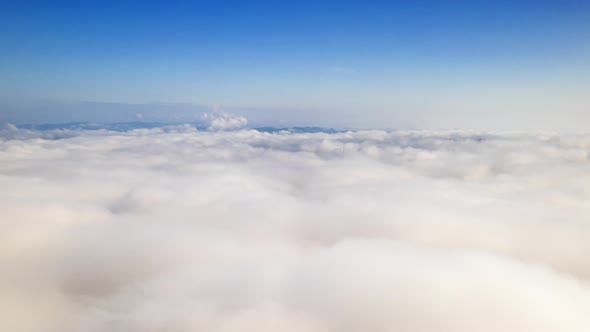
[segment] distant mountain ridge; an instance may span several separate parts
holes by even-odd
[[[78,122],[58,123],[36,124],[23,124],[17,125],[17,128],[43,131],[56,130],[106,130],[122,132],[137,129],[149,129],[166,127],[189,124],[199,130],[207,130],[208,126],[203,123],[177,123],[149,122],[135,121],[133,122],[99,123],[91,122]],[[334,134],[342,131],[331,128],[326,128],[314,126],[306,127],[299,126],[289,127],[278,127],[267,126],[263,127],[245,128],[268,133],[277,133],[283,131],[287,131],[293,133],[325,133]]]
[[[286,127],[282,128],[270,127],[262,127],[252,128],[261,132],[265,132],[274,133],[284,131],[288,131],[292,133],[329,133],[331,134],[341,132],[341,131],[332,128],[314,127],[300,127],[297,126],[293,127]]]

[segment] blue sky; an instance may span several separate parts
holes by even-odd
[[[214,105],[248,115],[261,124],[306,122],[344,127],[423,127],[500,129],[581,130],[581,120],[590,120],[590,45],[590,1],[517,1],[329,1],[109,1],[41,2],[21,1],[0,5],[0,97],[4,100],[0,120],[23,121],[22,108],[10,108],[16,99],[19,105],[38,104],[48,100],[53,103],[104,102],[104,109],[97,108],[91,119],[100,120],[100,113],[109,113],[109,104],[191,103],[206,108]],[[42,111],[30,110],[27,119],[53,120],[45,107]]]

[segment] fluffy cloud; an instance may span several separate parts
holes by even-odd
[[[233,114],[227,113],[219,110],[215,110],[210,113],[203,113],[203,118],[209,125],[209,130],[228,130],[237,129],[245,127],[248,123],[248,119],[245,117]]]
[[[6,127],[0,131],[0,278],[0,331],[99,331],[414,331],[590,331],[590,193],[590,136],[517,135],[464,132],[393,132],[373,131],[330,134],[261,133],[253,130],[200,132],[188,126],[118,132],[66,130],[43,132]]]

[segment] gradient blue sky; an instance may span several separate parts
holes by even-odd
[[[428,128],[459,128],[525,130],[585,130],[590,117],[590,1],[508,1],[214,1],[43,1],[4,1],[0,6],[0,121],[52,121],[51,112],[62,104],[86,101],[105,102],[94,109],[90,120],[101,120],[101,114],[112,112],[112,104],[191,103],[206,108],[217,104],[224,109],[247,115],[258,124],[313,124],[349,127]],[[52,108],[29,108],[47,102]],[[83,116],[75,115],[71,120],[81,120]]]

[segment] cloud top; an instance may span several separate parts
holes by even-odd
[[[587,185],[590,181],[590,136],[570,136],[442,131],[307,133],[264,133],[253,130],[218,131],[243,126],[244,120],[219,113],[211,121],[212,130],[200,131],[190,126],[130,130],[123,132],[103,130],[60,130],[39,132],[8,126],[0,130],[0,293],[0,311],[4,313],[0,330],[34,332],[93,331],[403,331],[550,331],[587,332],[590,328],[590,209]]]

